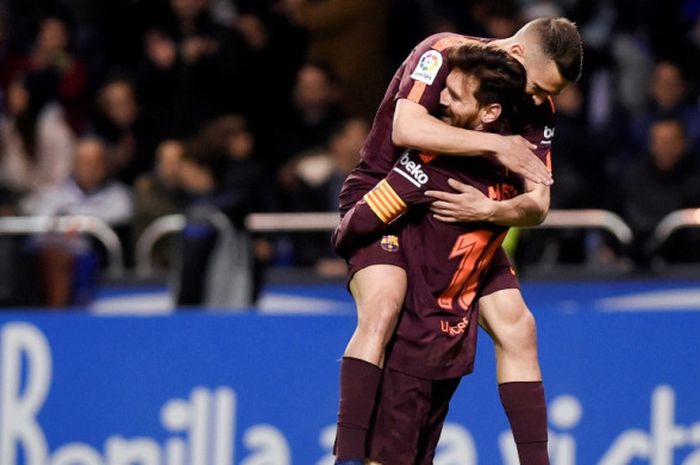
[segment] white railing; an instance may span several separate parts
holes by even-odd
[[[611,211],[591,209],[583,210],[565,210],[551,210],[543,223],[537,228],[550,229],[570,229],[574,228],[589,229],[602,229],[611,233],[622,245],[629,245],[633,239],[633,234],[630,228],[621,217]]]
[[[299,213],[254,213],[247,216],[245,222],[247,228],[252,232],[289,232],[332,231],[336,226],[339,219],[338,213],[328,212],[303,212]],[[628,245],[632,240],[632,231],[619,216],[611,212],[603,210],[552,210],[543,224],[537,227],[543,229],[560,229],[571,228],[602,229],[608,231],[624,245]],[[184,226],[184,217],[180,215],[168,215],[158,219],[149,225],[139,239],[136,245],[136,265],[139,275],[145,277],[151,275],[153,271],[151,263],[151,251],[156,242],[164,236],[181,231]]]
[[[293,231],[297,232],[312,231],[332,231],[337,225],[339,221],[339,214],[332,212],[303,212],[299,213],[254,213],[247,216],[245,222],[246,226],[250,231],[257,232],[272,232]]]
[[[89,235],[99,241],[106,249],[108,262],[107,269],[110,276],[116,278],[123,276],[124,272],[123,255],[123,249],[120,239],[111,227],[103,221],[95,217],[78,215],[55,217],[38,216],[30,217],[0,217],[0,234],[7,235],[55,233],[70,233],[75,232]]]
[[[110,276],[117,277],[122,276],[124,271],[122,245],[117,235],[110,226],[97,218],[85,216],[65,216],[63,217],[0,217],[0,234],[31,234],[53,232],[78,232],[92,236],[104,245],[108,256],[108,271]],[[632,241],[632,231],[618,215],[606,210],[552,210],[543,224],[537,227],[541,229],[565,229],[578,228],[607,230],[625,246]],[[288,232],[331,231],[337,224],[339,217],[337,213],[321,212],[305,212],[301,213],[254,213],[247,216],[245,222],[247,228],[253,232]],[[179,232],[185,227],[186,221],[183,215],[175,214],[161,217],[153,221],[140,236],[135,246],[136,271],[139,276],[147,277],[153,274],[151,262],[152,249],[159,240],[165,236]],[[662,242],[675,230],[682,227],[700,226],[700,209],[676,211],[667,217],[657,226],[656,239]]]
[[[159,240],[165,236],[172,234],[181,232],[186,226],[186,219],[185,215],[179,214],[173,214],[160,217],[150,223],[140,235],[135,246],[135,260],[136,272],[139,277],[150,277],[154,272],[151,262],[152,249]],[[212,207],[206,214],[208,219],[215,228],[220,232],[226,231],[232,227],[230,222],[226,216],[218,209]]]
[[[186,224],[185,216],[181,214],[172,214],[159,217],[148,225],[141,234],[138,239],[135,246],[135,261],[136,271],[139,276],[144,277],[150,276],[153,272],[151,261],[151,252],[156,243],[164,236],[182,231]]]
[[[700,208],[694,209],[683,209],[672,212],[665,216],[659,223],[655,229],[654,234],[654,239],[657,245],[660,246],[677,230],[685,228],[695,228],[700,227]]]

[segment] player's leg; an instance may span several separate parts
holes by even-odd
[[[480,319],[481,326],[486,330],[493,340],[495,348],[497,367],[497,379],[499,383],[504,383],[516,381],[541,381],[541,373],[538,360],[536,326],[534,317],[525,304],[519,289],[503,289],[481,297],[479,301]]]
[[[364,360],[382,368],[384,361],[385,347],[392,335],[406,294],[407,280],[405,269],[394,265],[378,264],[369,266],[358,271],[354,274],[349,284],[350,291],[355,301],[358,315],[358,322],[355,330],[346,348],[344,356]]]
[[[433,381],[431,408],[428,421],[422,429],[415,464],[420,465],[432,465],[440,437],[449,408],[450,402],[462,378],[450,378],[452,379],[439,380]]]
[[[503,250],[499,249],[494,256],[483,281],[479,301],[480,323],[492,337],[495,347],[499,392],[503,406],[509,419],[518,450],[521,465],[548,465],[546,405],[537,351],[537,336],[535,320],[525,303],[519,290],[519,283]]]
[[[433,403],[433,388],[435,381],[415,377],[386,367],[383,373],[382,382],[368,438],[368,459],[370,464],[393,465],[411,465],[418,463],[416,459],[421,448],[420,441],[424,436],[423,431],[431,419]]]
[[[344,354],[340,370],[340,400],[336,441],[336,454],[338,461],[363,459],[365,455],[367,432],[374,407],[381,375],[386,345],[393,333],[406,292],[407,279],[404,269],[396,265],[374,264],[360,269],[354,273],[349,286],[357,307],[358,323]]]
[[[493,339],[495,347],[498,383],[501,400],[510,422],[518,450],[521,465],[548,465],[546,404],[540,369],[538,361],[536,327],[535,320],[525,303],[518,288],[499,290],[484,296],[479,299],[480,322]]]
[[[384,370],[382,384],[369,439],[369,459],[364,465],[432,465],[440,436],[448,410],[450,401],[462,378],[456,378],[441,380],[430,380],[416,377],[388,368]]]

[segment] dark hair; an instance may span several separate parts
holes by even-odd
[[[526,102],[526,86],[527,80],[525,70],[521,63],[504,51],[490,46],[479,44],[465,44],[451,50],[448,56],[452,68],[474,77],[480,82],[474,96],[480,106],[496,103],[500,104],[502,108],[500,120],[512,121],[517,113],[521,105]]]
[[[575,82],[581,77],[583,62],[583,46],[581,37],[574,23],[563,17],[556,18],[538,18],[529,23],[532,30],[536,33],[543,52],[547,57],[554,61],[561,76],[569,82]]]

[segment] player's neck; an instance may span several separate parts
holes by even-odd
[[[489,44],[505,51],[508,51],[511,46],[517,43],[515,37],[510,37],[502,39],[497,39],[490,42]]]

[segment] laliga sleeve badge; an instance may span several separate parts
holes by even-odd
[[[382,249],[388,252],[397,252],[399,249],[399,238],[395,235],[385,235],[381,238],[380,245]]]
[[[443,63],[443,57],[437,50],[429,50],[421,56],[418,63],[411,76],[412,79],[422,82],[428,85],[432,85]]]

